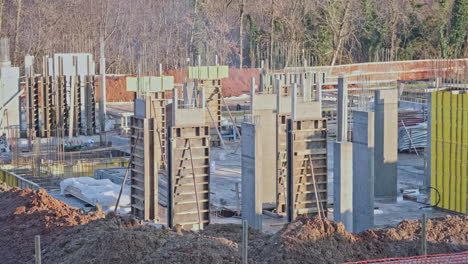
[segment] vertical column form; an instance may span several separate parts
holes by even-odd
[[[334,163],[333,174],[334,178],[333,182],[334,194],[334,220],[337,222],[343,222],[348,232],[353,232],[353,145],[349,142],[335,142],[333,153]]]
[[[338,79],[338,110],[337,133],[337,142],[346,142],[347,140],[348,113],[348,86],[345,77],[342,73]]]
[[[375,182],[375,198],[387,202],[395,202],[397,197],[397,181],[398,139],[398,92],[396,88],[391,90],[377,90],[375,97]]]
[[[258,230],[262,230],[262,184],[263,186],[262,177],[262,147],[261,134],[258,129],[258,125],[249,123],[242,123],[242,130],[241,151],[242,155],[241,159],[242,163],[242,219],[247,221],[250,226]]]
[[[319,77],[318,79],[319,73],[317,73],[316,88],[315,101],[321,102],[322,100],[322,81]]]
[[[374,227],[374,112],[354,111],[353,115],[354,119],[353,136],[353,165],[352,169],[353,173],[353,179],[352,183],[353,189],[353,195],[352,199],[353,205],[353,232],[359,232]]]
[[[251,80],[250,92],[251,96],[250,104],[251,118],[251,122],[254,123],[254,104],[255,88],[255,78],[252,77]]]
[[[106,115],[106,63],[104,51],[105,47],[105,42],[103,37],[101,37],[100,46],[100,73],[101,77],[100,88],[99,109],[100,132],[105,132],[106,128],[105,129]]]
[[[178,108],[178,91],[175,87],[172,91],[173,91],[173,96],[171,116],[172,126],[175,126],[176,114],[176,112]]]
[[[291,103],[291,116],[293,120],[296,120],[297,118],[297,85],[295,82],[293,85],[292,83]]]

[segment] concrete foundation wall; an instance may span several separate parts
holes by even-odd
[[[389,202],[395,202],[397,195],[397,171],[398,149],[398,91],[396,88],[391,90],[377,90],[375,96],[375,180],[375,197],[379,200]]]
[[[241,159],[242,165],[242,218],[247,221],[250,226],[258,230],[261,230],[262,224],[262,187],[264,184],[262,176],[262,170],[263,164],[259,160],[262,156],[262,151],[261,134],[258,128],[260,126],[248,123],[242,123],[242,140],[241,151],[242,155]]]

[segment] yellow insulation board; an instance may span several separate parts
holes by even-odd
[[[467,168],[468,158],[468,94],[460,94],[445,91],[432,93],[431,118],[431,187],[437,189],[441,197],[438,207],[457,212],[467,213],[467,179],[468,172]],[[437,191],[431,190],[431,203],[436,205],[438,198]]]

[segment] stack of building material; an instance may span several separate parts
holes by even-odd
[[[427,147],[427,123],[422,123],[410,126],[406,126],[400,125],[398,133],[398,147],[399,151],[415,151],[415,149],[421,149]]]
[[[96,206],[98,203],[106,213],[114,210],[117,198],[119,194],[121,186],[112,182],[108,179],[102,180],[98,180],[88,177],[80,177],[76,178],[69,178],[64,180],[60,183],[61,195],[71,195],[91,205]],[[123,190],[118,209],[119,213],[130,213],[130,189],[127,185]]]
[[[424,122],[425,120],[423,111],[409,110],[400,110],[398,113],[398,126],[400,127],[405,126],[410,127],[408,126],[413,126]]]

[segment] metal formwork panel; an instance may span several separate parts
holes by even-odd
[[[57,128],[66,128],[68,125],[68,112],[66,94],[66,77],[64,76],[57,76],[56,78],[55,89],[56,94],[55,98],[56,110],[56,117],[57,125],[56,123]]]
[[[151,105],[150,110],[151,112],[149,116],[153,119],[155,132],[154,135],[155,153],[155,157],[158,162],[160,169],[166,168],[167,162],[166,155],[166,151],[167,125],[167,115],[166,113],[167,101],[164,96],[164,92],[160,92],[151,94]]]
[[[287,122],[290,118],[290,114],[283,114],[277,116],[277,163],[277,183],[277,199],[276,203],[277,207],[277,213],[281,215],[286,215],[287,195],[287,143],[288,145],[287,136]]]
[[[220,132],[221,126],[221,113],[222,115],[221,106],[221,80],[201,80],[199,84],[200,88],[203,87],[205,91],[205,96],[206,108],[207,110],[205,115],[206,125],[213,129],[211,129],[212,140],[216,141],[220,141],[220,140],[216,131],[216,126]]]
[[[53,90],[52,89],[52,76],[41,77],[37,77],[40,94],[41,102],[40,106],[41,108],[41,130],[40,137],[48,137],[52,136],[52,128],[54,127],[55,123]]]
[[[26,94],[27,110],[27,128],[29,137],[34,137],[39,136],[40,130],[40,125],[39,118],[40,120],[39,109],[39,87],[38,80],[34,77],[28,77],[27,80]]]
[[[81,87],[84,89],[85,97],[84,107],[85,113],[84,115],[86,119],[86,125],[85,129],[88,136],[96,134],[96,101],[95,80],[95,75],[88,75],[84,77],[84,87]]]
[[[197,230],[201,229],[210,222],[210,157],[209,126],[203,126],[177,127],[170,127],[169,133],[168,154],[169,158],[168,167],[169,175],[168,223],[171,228],[178,224],[185,229]]]
[[[321,210],[326,213],[327,203],[327,121],[323,118],[318,119],[306,120],[288,120],[288,199],[288,220],[293,221],[299,215],[315,215]]]
[[[157,162],[154,157],[154,138],[152,134],[154,133],[153,120],[146,118],[141,118],[131,117],[131,146],[132,150],[131,179],[131,213],[137,217],[149,221],[159,221],[158,216],[158,171]]]

